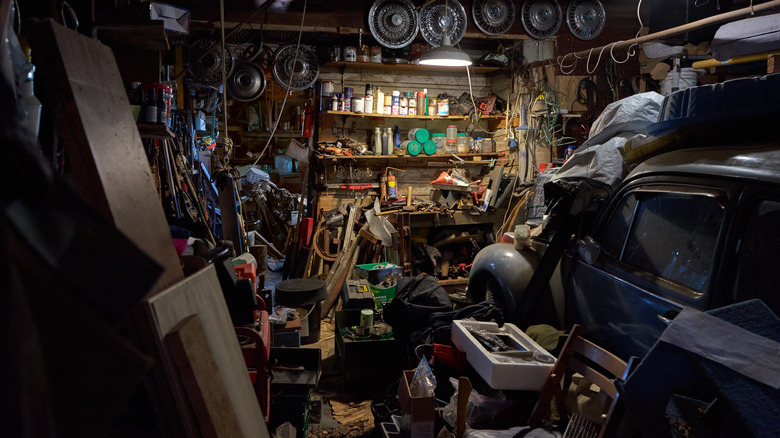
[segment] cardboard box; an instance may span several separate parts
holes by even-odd
[[[402,416],[401,426],[405,436],[412,438],[434,438],[435,406],[435,397],[412,397],[410,390],[410,386],[414,376],[414,370],[405,370],[398,387],[399,402],[401,410]]]
[[[402,371],[401,360],[403,350],[398,342],[392,337],[384,339],[352,339],[344,335],[350,327],[359,325],[361,311],[357,309],[349,309],[335,312],[335,328],[336,344],[344,371],[345,386],[348,388],[375,389],[383,390],[397,380],[398,374]]]
[[[162,20],[164,28],[168,31],[178,33],[189,34],[190,18],[190,10],[181,7],[157,2],[149,2],[150,20]]]
[[[396,297],[396,283],[389,287],[382,286],[382,284],[388,276],[394,276],[397,278],[403,277],[403,268],[389,263],[378,263],[374,264],[365,264],[355,266],[354,275],[355,280],[366,280],[369,282],[376,306],[381,309],[384,305]],[[387,266],[386,268],[374,269],[377,266]]]
[[[452,342],[460,350],[465,352],[467,360],[491,388],[506,390],[519,390],[540,391],[555,362],[555,358],[514,325],[505,323],[500,329],[495,322],[483,322],[454,320],[452,330]],[[511,357],[490,352],[470,333],[468,329],[481,330],[502,335],[519,349],[525,349],[536,357],[523,358]]]
[[[386,277],[396,275],[399,279],[403,274],[403,268],[389,263],[376,263],[372,264],[356,265],[354,272],[354,277],[356,280],[367,279],[371,285],[379,285],[384,281]],[[378,266],[386,266],[385,268],[375,269]]]

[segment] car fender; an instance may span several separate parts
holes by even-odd
[[[538,264],[539,260],[536,252],[530,249],[517,251],[512,244],[504,243],[495,243],[480,250],[474,259],[469,277],[467,293],[470,300],[474,302],[485,301],[487,289],[491,289],[494,294],[498,292],[494,299],[506,315],[512,315]],[[492,290],[497,287],[498,291]]]

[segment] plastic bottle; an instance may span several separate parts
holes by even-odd
[[[380,114],[384,114],[384,93],[380,90],[382,89],[377,88],[375,92],[375,97],[376,109],[373,113]]]
[[[387,134],[387,149],[382,149],[382,155],[392,155],[395,148],[395,136],[393,133],[393,128],[388,127],[385,131],[385,134]],[[384,147],[384,143],[382,146]]]
[[[364,100],[364,112],[367,113],[373,113],[374,106],[373,95],[366,95],[365,99]]]
[[[392,128],[388,128],[382,132],[382,155],[389,155],[389,142],[392,134],[390,130]]]
[[[379,127],[375,127],[374,130],[373,145],[374,147],[373,152],[374,150],[374,155],[381,155],[382,153],[382,135],[381,128]]]
[[[402,143],[401,138],[400,128],[397,126],[395,127],[394,142],[394,154],[397,155],[403,155]]]

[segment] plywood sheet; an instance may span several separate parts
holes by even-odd
[[[169,333],[164,338],[191,404],[202,434],[206,438],[217,437],[230,438],[241,435],[241,428],[225,384],[221,377],[214,355],[209,345],[198,314],[187,317]]]
[[[36,89],[42,88],[43,103],[52,110],[60,133],[65,143],[66,156],[76,187],[92,206],[138,246],[165,269],[151,293],[161,290],[181,279],[183,275],[135,122],[131,114],[128,100],[111,48],[47,19],[36,24],[30,36],[37,68]]]
[[[225,385],[240,425],[243,437],[252,438],[264,438],[269,436],[260,407],[251,383],[219,284],[214,266],[210,265],[173,286],[152,297],[148,298],[144,303],[157,338],[164,368],[182,418],[194,418],[189,402],[183,395],[184,391],[177,370],[169,352],[163,344],[164,337],[189,316],[197,314],[202,324],[205,337],[212,352],[221,378]],[[191,421],[183,426],[193,429],[198,426]],[[187,436],[193,436],[191,431]]]

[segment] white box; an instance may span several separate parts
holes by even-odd
[[[494,389],[540,391],[554,364],[555,358],[514,325],[505,323],[500,329],[495,322],[484,322],[455,320],[452,331],[452,342],[460,350],[465,352],[467,360],[482,378]],[[526,358],[514,357],[489,352],[468,330],[483,330],[489,333],[508,336],[514,343],[518,344],[533,354],[533,357]]]

